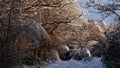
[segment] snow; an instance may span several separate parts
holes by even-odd
[[[72,60],[67,61],[63,61],[59,60],[54,63],[50,64],[49,63],[46,67],[45,65],[45,68],[104,68],[102,62],[101,63],[101,58],[94,58],[90,61],[82,61],[84,60],[80,61]]]

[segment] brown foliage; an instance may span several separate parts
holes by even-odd
[[[8,43],[4,45],[10,46],[7,44],[11,43],[14,47],[13,47],[18,54],[20,53],[21,54],[22,52],[22,57],[27,56],[33,56],[36,58],[41,58],[42,60],[51,59],[51,58],[53,54],[51,54],[52,50],[61,50],[66,51],[68,50],[64,50],[64,46],[69,43],[73,45],[73,44],[82,45],[88,41],[91,40],[96,40],[96,36],[98,38],[102,37],[98,34],[101,33],[96,25],[89,25],[89,28],[85,29],[83,24],[79,24],[83,21],[83,22],[85,21],[80,19],[82,18],[78,18],[82,15],[82,11],[79,10],[75,8],[75,4],[76,5],[74,1],[62,0],[13,0],[13,2],[6,0],[7,1],[0,0],[1,3],[3,7],[0,9],[0,13],[2,8],[2,14],[0,14],[0,27],[2,32],[0,34],[0,42],[2,38],[2,40],[5,44],[6,42]],[[75,23],[77,22],[76,19],[80,21],[79,22],[78,26],[75,26],[69,24],[71,23]],[[51,41],[48,33],[49,33],[52,39]],[[57,39],[58,40],[53,40],[53,39]],[[63,49],[62,47],[61,45],[63,45]],[[14,52],[13,50],[12,52]],[[90,36],[87,36],[88,35]],[[7,42],[8,41],[10,42]]]

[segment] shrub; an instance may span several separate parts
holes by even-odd
[[[109,44],[108,49],[107,48],[106,52],[103,57],[103,61],[105,64],[107,68],[119,68],[120,66],[120,30],[114,30],[116,31],[106,33],[107,40]]]

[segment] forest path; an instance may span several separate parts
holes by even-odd
[[[94,58],[90,61],[78,61],[74,60],[64,61],[59,60],[54,63],[50,64],[49,63],[46,67],[45,65],[45,68],[104,68],[102,62],[101,63],[101,58]]]

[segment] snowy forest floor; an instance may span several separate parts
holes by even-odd
[[[105,68],[102,62],[101,63],[101,58],[94,57],[94,58],[89,61],[85,61],[81,60],[81,61],[74,60],[64,61],[58,60],[54,62],[45,63],[45,65],[41,66],[37,65],[29,66],[23,65],[23,68]],[[19,68],[18,66],[17,68]]]
[[[74,60],[64,61],[59,60],[54,63],[50,64],[49,63],[46,67],[45,65],[45,68],[104,68],[102,61],[101,63],[101,58],[94,58],[92,59],[90,60],[92,61],[78,61]]]

